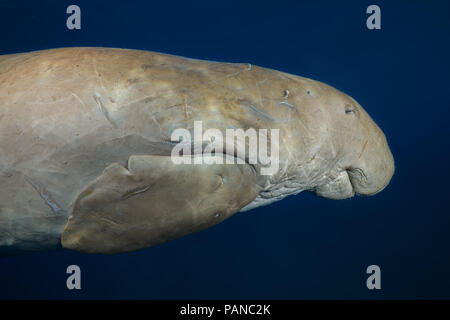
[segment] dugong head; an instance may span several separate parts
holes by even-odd
[[[388,184],[394,173],[394,160],[386,139],[385,135],[360,104],[351,97],[325,84],[321,89],[327,93],[320,103],[321,107],[326,109],[326,123],[327,131],[326,135],[330,141],[337,159],[334,166],[331,170],[335,172],[331,180],[313,189],[317,195],[333,199],[342,199],[350,197],[355,194],[362,195],[373,195],[384,189]]]

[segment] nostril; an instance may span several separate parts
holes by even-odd
[[[352,105],[347,105],[349,104],[345,105],[345,113],[348,114],[355,114],[356,112],[356,107]]]

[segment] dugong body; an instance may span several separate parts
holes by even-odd
[[[383,133],[354,99],[327,85],[313,80],[247,64],[233,64],[196,60],[145,51],[101,48],[65,48],[0,56],[0,249],[4,251],[49,250],[60,246],[86,252],[112,253],[129,251],[151,246],[212,226],[237,212],[254,208],[306,190],[331,199],[347,198],[356,194],[369,195],[379,192],[387,185],[394,172],[393,158]],[[170,159],[174,144],[170,137],[177,128],[192,130],[195,121],[202,121],[203,130],[214,128],[222,131],[231,128],[279,129],[279,169],[274,175],[262,175],[258,164],[243,163],[230,165],[210,164],[176,164]],[[225,151],[213,157],[240,157]]]

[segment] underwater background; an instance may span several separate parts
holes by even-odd
[[[249,63],[307,77],[327,83],[350,95],[358,101],[385,133],[395,159],[396,172],[388,188],[375,196],[336,201],[320,198],[306,192],[248,212],[241,213],[214,227],[153,248],[119,255],[89,255],[65,250],[16,256],[0,257],[0,299],[320,299],[450,299],[450,148],[450,2],[446,1],[210,1],[114,1],[44,0],[38,1],[0,0],[0,55],[66,46],[97,46],[142,49],[208,60]],[[66,268],[73,264],[81,266],[82,290],[68,290]],[[68,30],[66,9],[71,3],[81,7],[81,30]],[[381,30],[368,30],[366,8],[374,3],[381,8]],[[381,290],[368,290],[366,268],[373,263],[381,268]]]

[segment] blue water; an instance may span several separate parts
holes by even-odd
[[[0,298],[312,298],[380,298],[384,299],[413,298],[450,298],[450,215],[449,204],[450,72],[450,2],[446,1],[192,1],[22,1],[0,1],[0,54],[67,46],[101,46],[143,49],[197,58],[231,62],[247,62],[323,81],[353,96],[369,113],[386,134],[396,162],[396,171],[390,185],[377,196],[339,201],[326,200],[306,193],[245,213],[239,214],[215,227],[153,248],[115,256],[92,255],[63,251],[0,258]],[[69,31],[65,26],[66,9],[69,4],[79,4],[82,14],[82,30]],[[66,287],[66,266],[78,264],[82,271],[82,290],[69,291]],[[382,30],[370,31],[365,26],[367,6],[374,3],[381,7]],[[381,290],[367,290],[365,268],[372,264],[381,266]]]

